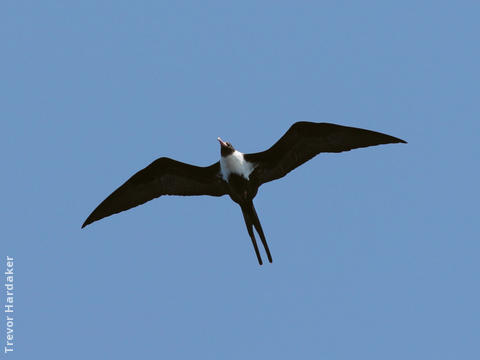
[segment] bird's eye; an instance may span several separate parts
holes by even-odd
[[[227,142],[226,141],[227,146],[231,147],[231,143]]]

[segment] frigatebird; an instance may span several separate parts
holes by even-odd
[[[392,143],[406,143],[404,140],[378,132],[328,123],[296,122],[289,129],[273,146],[262,152],[244,154],[235,149],[231,143],[223,141],[219,136],[221,151],[221,160],[209,166],[201,167],[183,163],[163,156],[135,174],[97,206],[84,222],[82,228],[91,223],[106,217],[137,206],[163,195],[181,195],[185,196],[198,195],[222,196],[228,194],[241,208],[248,233],[251,239],[259,264],[263,265],[253,229],[254,227],[259,235],[270,263],[272,258],[266,239],[253,203],[259,187],[263,184],[280,178],[320,153],[336,153],[369,146]]]

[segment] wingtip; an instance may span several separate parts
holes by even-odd
[[[82,225],[81,228],[82,229],[91,223],[92,221],[87,218]]]
[[[405,144],[408,142],[402,139],[390,136],[391,143],[405,143]]]

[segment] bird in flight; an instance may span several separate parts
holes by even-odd
[[[201,167],[183,163],[163,156],[135,174],[97,206],[84,222],[82,228],[100,219],[132,208],[163,195],[181,195],[185,196],[200,195],[220,196],[227,195],[240,206],[249,235],[259,264],[263,264],[254,233],[254,227],[260,237],[268,259],[271,264],[272,258],[264,233],[254,206],[253,200],[262,184],[281,178],[319,153],[336,153],[369,146],[392,143],[406,143],[404,140],[378,132],[328,123],[296,122],[290,128],[273,146],[262,152],[247,154],[241,153],[230,144],[219,138],[221,156],[219,161],[207,167]]]

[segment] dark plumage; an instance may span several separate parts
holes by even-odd
[[[231,144],[218,139],[221,145],[221,161],[206,167],[199,167],[163,157],[156,160],[148,166],[134,175],[96,207],[83,224],[82,228],[91,223],[111,215],[131,208],[163,195],[201,195],[220,196],[228,194],[232,200],[240,205],[244,218],[259,264],[262,262],[253,230],[255,228],[260,237],[270,263],[272,259],[261,224],[253,204],[253,199],[262,184],[280,178],[320,153],[325,152],[342,152],[358,148],[390,143],[407,143],[403,140],[389,135],[367,130],[326,123],[297,122],[271,147],[266,151],[249,154],[243,154],[235,150]]]

